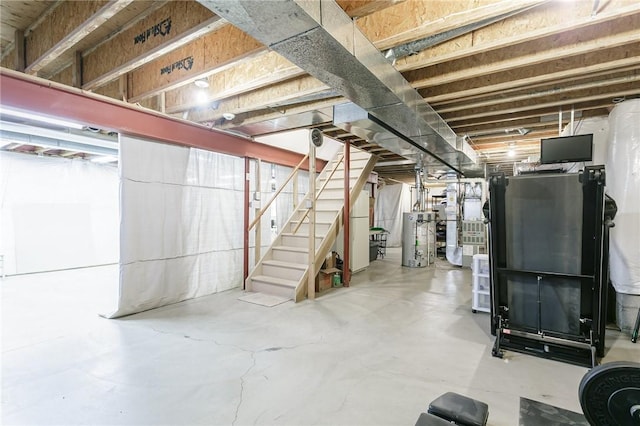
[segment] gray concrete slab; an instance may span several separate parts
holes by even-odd
[[[237,289],[114,320],[98,317],[113,306],[118,271],[116,266],[13,277],[2,280],[2,423],[9,425],[200,425],[242,425],[265,424],[290,425],[368,425],[413,424],[433,399],[450,390],[488,403],[490,426],[518,424],[520,396],[580,412],[577,389],[586,368],[509,352],[503,360],[492,358],[488,313],[471,313],[471,272],[440,262],[429,268],[411,269],[400,266],[400,250],[390,248],[385,259],[373,262],[368,269],[353,276],[352,287],[330,290],[313,301],[285,303],[271,308],[236,300],[244,293]],[[609,329],[605,361],[638,360],[640,352],[627,336]]]

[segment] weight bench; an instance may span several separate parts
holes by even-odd
[[[415,426],[451,426],[452,423],[461,426],[486,426],[488,415],[488,405],[484,403],[456,393],[451,392],[447,392],[430,403],[427,414],[422,412]]]

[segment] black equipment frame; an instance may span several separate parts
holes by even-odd
[[[579,243],[581,252],[580,273],[573,274],[551,269],[541,270],[514,269],[508,264],[507,241],[507,189],[510,179],[523,179],[519,176],[508,178],[502,173],[491,175],[489,179],[490,199],[484,210],[489,219],[491,303],[491,332],[496,338],[492,352],[493,356],[502,357],[503,349],[511,350],[589,367],[597,366],[597,357],[604,357],[608,274],[608,228],[614,226],[612,221],[616,211],[615,202],[605,195],[605,166],[587,166],[580,174],[572,175],[582,185],[582,231]],[[570,302],[579,308],[579,331],[563,332],[544,327],[542,323],[545,312],[541,307],[541,285],[554,289],[555,284],[569,282],[579,294],[579,299]],[[537,282],[537,313],[537,324],[515,324],[510,317],[512,308],[509,304],[508,288],[510,280],[512,285],[529,285],[527,292],[533,293]],[[529,175],[526,179],[535,179],[538,177]],[[532,301],[528,300],[529,306],[533,306]],[[515,309],[525,310],[520,306]]]

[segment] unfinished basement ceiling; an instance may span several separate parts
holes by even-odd
[[[452,1],[410,0],[342,1],[337,2],[361,31],[458,136],[474,149],[481,162],[511,170],[513,162],[538,156],[539,139],[557,135],[573,115],[577,119],[607,115],[615,100],[640,96],[640,4],[635,0],[587,1],[545,0],[462,0]],[[329,136],[349,142],[381,157],[377,169],[383,176],[405,180],[413,175],[413,164],[375,141],[333,125],[333,107],[349,101],[342,92],[315,78],[196,1],[153,2],[120,0],[112,1],[2,2],[1,26],[2,67],[21,70],[58,82],[78,87],[214,127],[257,136],[298,128],[318,127]],[[192,82],[205,78],[210,87],[198,88]],[[235,114],[231,121],[222,117],[225,112]],[[14,41],[24,33],[22,44]],[[506,156],[513,147],[516,156]]]

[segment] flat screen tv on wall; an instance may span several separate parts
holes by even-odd
[[[593,153],[593,134],[587,134],[583,135],[579,135],[541,139],[540,164],[546,164],[572,162],[578,162],[591,161]]]

